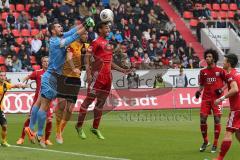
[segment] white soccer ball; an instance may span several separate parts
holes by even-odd
[[[102,22],[113,22],[114,18],[114,14],[113,14],[112,10],[108,9],[105,9],[101,11],[100,14],[100,18]]]

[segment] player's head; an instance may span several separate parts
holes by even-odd
[[[224,68],[226,70],[230,68],[235,68],[236,67],[238,63],[238,59],[237,55],[233,54],[228,54],[224,55],[223,69]]]
[[[107,37],[109,35],[110,31],[110,29],[109,22],[100,22],[98,23],[96,28],[99,35],[105,37]]]
[[[58,22],[54,22],[50,24],[48,28],[49,33],[53,36],[62,36],[63,34],[63,28]]]
[[[218,56],[218,52],[216,50],[212,49],[209,49],[205,51],[204,54],[204,59],[205,59],[207,64],[210,65],[214,63],[216,64],[219,58]]]
[[[0,71],[0,80],[7,80],[6,73],[7,72]]]
[[[88,38],[88,32],[87,31],[83,33],[82,33],[80,37],[80,42],[85,43],[87,42]]]
[[[48,56],[45,56],[41,58],[42,67],[45,71],[48,67]]]

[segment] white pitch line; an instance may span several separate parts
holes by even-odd
[[[54,150],[48,149],[34,148],[21,146],[11,145],[11,147],[15,148],[19,148],[31,150],[42,151],[49,152],[58,153],[70,155],[79,156],[89,157],[96,158],[106,159],[113,160],[129,160],[131,159],[119,158],[112,157],[106,156],[102,156],[87,154],[79,153],[69,152]]]

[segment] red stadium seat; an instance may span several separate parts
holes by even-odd
[[[39,65],[32,65],[32,67],[35,71],[41,69],[41,66]]]
[[[194,19],[191,19],[189,24],[190,24],[191,27],[196,27],[198,23],[198,20]]]
[[[230,6],[230,10],[235,11],[238,9],[237,4],[235,3],[231,3]]]
[[[8,13],[7,12],[3,12],[2,15],[1,19],[2,18],[3,20],[7,20],[6,19],[8,15]]]
[[[24,40],[24,39],[20,37],[16,39],[17,44],[21,45]]]
[[[15,37],[19,37],[20,36],[20,32],[16,29],[14,29],[13,28],[12,33],[14,36]]]
[[[190,19],[194,17],[193,16],[192,12],[186,11],[183,13],[183,17],[186,19]]]
[[[212,5],[208,3],[207,2],[206,7],[210,10],[212,10]]]
[[[221,4],[221,9],[224,11],[228,11],[229,9],[229,8],[228,4],[224,3]]]
[[[6,29],[6,26],[5,21],[1,21],[0,19],[0,26],[1,24],[3,28]]]
[[[20,12],[25,10],[24,5],[22,4],[17,4],[16,7],[16,11]]]
[[[27,12],[28,12],[31,6],[31,4],[26,4],[25,9]]]
[[[40,31],[44,34],[42,35],[46,35],[48,31],[46,30],[48,29],[43,29]]]
[[[0,66],[0,71],[5,72],[7,72],[7,69],[5,65],[1,65],[3,66]]]
[[[15,11],[15,5],[14,4],[10,4],[9,7],[11,11]]]
[[[218,14],[214,11],[211,11],[211,16],[213,19],[217,19],[218,18]]]
[[[213,10],[218,11],[221,9],[219,4],[215,3],[214,3],[212,7]]]
[[[32,29],[31,32],[31,36],[35,36],[35,35],[39,34],[39,30],[37,29]]]
[[[0,65],[4,65],[5,64],[5,60],[4,56],[0,56]]]
[[[29,23],[31,27],[31,29],[35,28],[35,22],[33,20],[29,20]]]
[[[20,49],[19,47],[15,47],[14,50],[16,51],[17,55]]]
[[[32,18],[30,14],[27,12],[25,12],[25,13],[29,20],[30,19]]]
[[[26,29],[22,29],[21,31],[21,35],[25,37],[29,37],[30,35],[30,31]]]
[[[31,65],[36,64],[36,57],[34,56],[30,56],[30,63],[33,64]]]
[[[220,10],[219,15],[222,19],[224,19],[228,18],[228,16],[227,12],[223,11],[221,11]]]
[[[235,12],[233,11],[228,11],[228,18],[233,19],[234,18]]]
[[[19,17],[20,13],[16,12],[14,12],[13,15],[16,19]]]

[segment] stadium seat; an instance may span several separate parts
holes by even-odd
[[[16,19],[19,17],[20,13],[16,12],[14,12],[13,15]]]
[[[42,29],[41,31],[43,34],[44,35],[48,34],[47,33],[47,29]]]
[[[36,57],[34,56],[30,56],[30,63],[33,64],[31,65],[36,64]]]
[[[41,66],[39,65],[32,65],[32,67],[35,71],[41,69]]]
[[[4,65],[5,64],[5,60],[4,56],[0,56],[0,65]]]
[[[186,11],[183,13],[183,17],[186,19],[190,19],[194,17],[193,16],[192,12]]]
[[[31,27],[31,29],[35,28],[35,22],[33,20],[29,20],[29,23]]]
[[[233,11],[228,11],[228,18],[233,19],[234,18],[235,12]]]
[[[28,39],[29,44],[31,44],[32,40],[32,38],[30,36]]]
[[[25,10],[24,5],[22,4],[17,4],[16,7],[16,11],[20,12]]]
[[[12,33],[14,36],[15,37],[19,37],[20,36],[20,32],[16,29],[14,29],[13,28]]]
[[[25,37],[29,37],[30,35],[30,31],[26,29],[22,29],[21,31],[21,35]]]
[[[215,3],[214,3],[212,7],[213,10],[218,11],[221,9],[219,4]]]
[[[9,7],[11,11],[15,11],[15,5],[14,4],[10,4]]]
[[[214,11],[211,11],[211,16],[213,19],[217,19],[218,18],[218,14]]]
[[[230,6],[230,10],[235,11],[238,9],[237,4],[235,3],[231,3]]]
[[[221,19],[225,19],[229,17],[228,16],[227,12],[223,11],[221,11],[220,10],[219,15],[221,18]]]
[[[191,19],[190,22],[190,26],[192,27],[196,27],[198,23],[198,20],[194,19]]]
[[[228,11],[229,9],[229,8],[228,4],[224,3],[221,4],[221,9],[224,11]]]
[[[207,3],[206,6],[209,10],[212,10],[212,5],[209,3]]]
[[[26,10],[28,12],[31,6],[31,4],[26,4],[25,8],[25,12]]]
[[[2,18],[3,20],[7,20],[6,19],[8,15],[8,13],[7,12],[3,12],[2,15],[1,19]]]
[[[18,54],[18,53],[20,49],[19,47],[15,47],[14,49],[17,54]]]
[[[24,40],[22,37],[20,37],[16,39],[17,44],[21,45]]]
[[[35,36],[35,35],[39,34],[39,30],[37,29],[32,29],[31,32],[31,36]]]
[[[27,12],[25,12],[25,13],[29,20],[30,19],[32,18],[30,14]]]
[[[0,20],[0,26],[1,24],[3,28],[6,29],[6,26],[5,21]]]
[[[0,66],[0,71],[5,72],[7,72],[7,69],[5,65],[1,65],[3,66]]]

